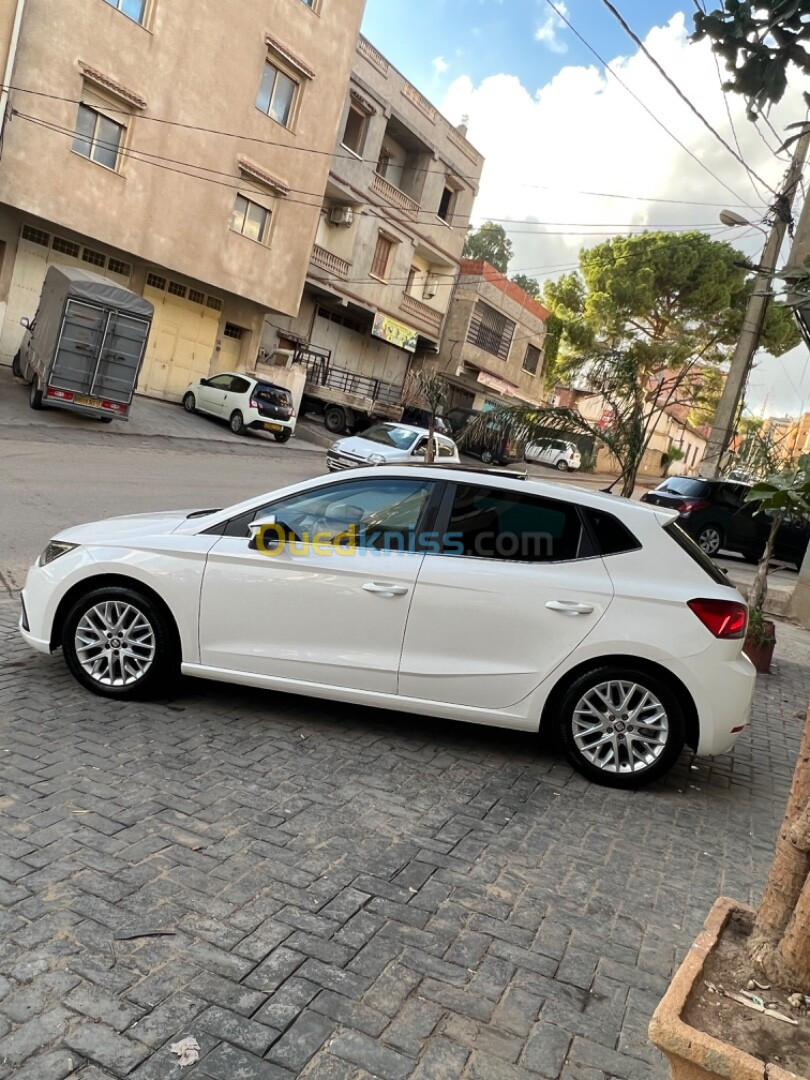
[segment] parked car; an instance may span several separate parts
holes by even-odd
[[[375,425],[359,434],[341,439],[335,442],[327,453],[327,466],[330,472],[365,465],[374,465],[423,459],[429,438],[429,430],[411,425],[394,423],[383,423]],[[435,433],[434,459],[440,463],[459,462],[458,450],[451,438]]]
[[[292,395],[289,389],[243,373],[225,372],[212,377],[198,380],[189,385],[182,399],[183,406],[189,413],[200,412],[227,420],[234,434],[246,434],[248,430],[262,430],[271,432],[278,443],[286,443],[294,433],[296,424]]]
[[[430,419],[430,413],[428,410],[409,406],[404,409],[402,419],[404,423],[411,424],[425,429],[429,429]],[[436,415],[434,419],[434,429],[437,433],[452,436],[453,432],[451,426],[444,416],[440,415]]]
[[[581,466],[581,457],[578,448],[571,442],[560,439],[545,439],[529,444],[524,451],[525,460],[550,466],[562,472],[570,470],[578,470]]]
[[[764,514],[755,514],[756,506],[744,501],[751,488],[750,484],[724,479],[707,479],[678,476],[668,478],[641,498],[643,502],[675,510],[684,529],[692,536],[707,555],[714,556],[722,549],[740,552],[747,561],[757,562],[762,555],[770,528],[770,519]],[[775,558],[800,566],[810,539],[810,524],[785,522],[778,531],[774,552]]]
[[[445,418],[449,424],[452,435],[458,435],[466,426],[470,420],[481,415],[481,411],[470,408],[456,407],[447,411]]]
[[[405,731],[413,713],[557,735],[574,767],[591,779],[622,788],[638,787],[667,773],[686,743],[702,755],[726,754],[748,722],[755,675],[741,648],[748,612],[739,594],[665,509],[502,473],[405,464],[318,477],[218,510],[164,512],[112,519],[58,531],[30,571],[23,591],[20,630],[30,646],[46,654],[61,647],[68,667],[82,686],[112,699],[170,693],[177,670],[186,675],[399,710]]]

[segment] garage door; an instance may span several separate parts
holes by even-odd
[[[132,269],[131,265],[101,252],[26,224],[22,230],[16,255],[5,316],[0,335],[0,363],[10,364],[21,343],[24,331],[20,324],[20,317],[32,318],[36,312],[46,272],[50,265],[79,266],[108,278],[116,283],[129,287]]]
[[[154,317],[145,359],[137,387],[139,393],[179,401],[186,387],[191,381],[209,375],[217,341],[222,303],[218,298],[209,296],[159,275],[149,273],[143,295],[155,306]]]

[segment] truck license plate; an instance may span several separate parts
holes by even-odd
[[[88,396],[80,395],[75,395],[73,399],[73,403],[94,408],[103,408],[103,403],[100,399],[96,399]]]
[[[283,430],[283,426],[281,424],[273,423],[264,423],[264,429],[268,431],[279,431]]]

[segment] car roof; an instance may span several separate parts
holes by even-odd
[[[415,434],[429,434],[429,429],[416,425],[394,421],[386,421],[371,425],[375,427],[379,426],[389,428],[394,428],[403,429],[411,432]],[[365,432],[359,432],[358,435],[362,438]]]

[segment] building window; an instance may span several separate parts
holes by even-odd
[[[221,311],[222,307],[222,301],[218,298],[212,296],[208,296],[206,302],[206,307],[212,310]]]
[[[244,332],[243,328],[231,323],[226,323],[224,329],[224,336],[237,340],[241,340],[243,336]]]
[[[508,358],[516,323],[485,303],[478,301],[470,321],[467,334],[467,342],[504,361]]]
[[[523,363],[523,370],[533,376],[537,374],[541,353],[539,349],[532,345],[528,345],[526,351]]]
[[[125,131],[125,127],[85,104],[79,104],[75,132],[72,148],[75,152],[111,170],[116,170]]]
[[[183,298],[185,298],[188,289],[183,285],[174,281],[170,281],[168,285],[168,293]]]
[[[449,222],[454,215],[455,206],[457,195],[457,191],[451,187],[445,185],[442,195],[438,212],[438,216],[444,221]]]
[[[256,107],[287,128],[291,125],[299,84],[274,65],[271,60],[265,62],[260,88],[256,101]]]
[[[79,258],[80,252],[80,245],[76,243],[54,235],[51,247],[53,251],[67,255],[74,258]]]
[[[371,275],[382,280],[386,280],[391,253],[394,246],[394,242],[381,234],[378,236],[376,248],[371,268]]]
[[[205,294],[198,290],[190,289],[188,298],[192,302],[203,305],[205,302]]]
[[[167,282],[166,283],[166,278],[150,272],[146,277],[146,284],[150,287],[161,290],[165,290]]]
[[[82,253],[82,260],[95,266],[103,268],[106,264],[106,257],[101,253],[85,248]]]
[[[385,178],[391,163],[393,155],[387,147],[383,146],[380,152],[376,170],[377,174],[384,178]]]
[[[130,264],[114,258],[110,258],[108,262],[108,271],[128,278],[131,276],[132,269]]]
[[[367,122],[367,116],[354,106],[350,106],[341,142],[343,146],[359,156],[363,153]]]
[[[146,0],[106,0],[106,2],[134,21],[142,25],[144,24],[146,11]]]
[[[38,244],[42,246],[48,247],[50,242],[50,234],[26,224],[22,230],[22,239]]]
[[[230,228],[246,237],[259,243],[264,243],[267,239],[271,217],[270,211],[240,195],[237,195],[231,218]]]

